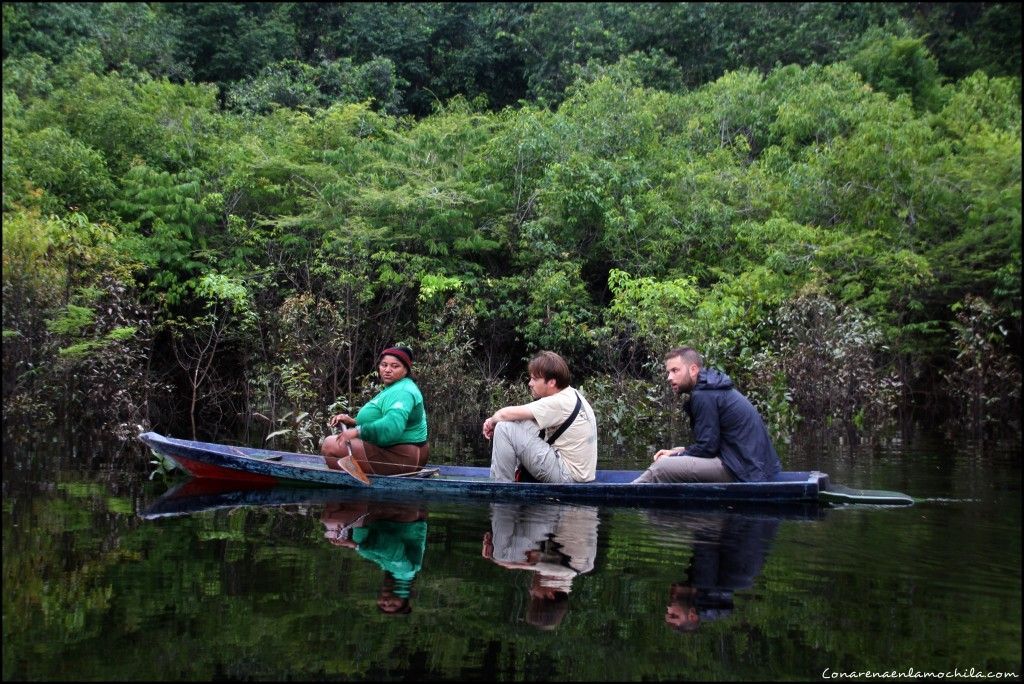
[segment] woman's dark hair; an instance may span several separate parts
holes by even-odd
[[[410,598],[413,580],[398,580],[392,573],[385,571],[377,602],[378,608],[382,613],[394,615],[402,615],[411,613],[412,609]],[[392,601],[397,598],[397,602]]]

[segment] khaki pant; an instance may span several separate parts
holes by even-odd
[[[663,456],[656,461],[633,482],[638,483],[701,482],[733,482],[737,480],[719,458],[705,458],[680,455],[682,456]]]
[[[493,437],[490,476],[493,480],[510,482],[515,480],[515,468],[521,464],[538,482],[574,482],[563,465],[557,451],[544,440],[539,437],[537,424],[529,420],[525,421],[501,421],[495,427]]]

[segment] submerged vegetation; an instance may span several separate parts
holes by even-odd
[[[477,435],[481,417],[496,404],[523,399],[524,359],[542,347],[562,353],[599,414],[604,440],[615,445],[677,420],[659,376],[660,356],[668,346],[691,343],[732,376],[782,435],[801,421],[877,426],[911,406],[975,427],[1020,425],[1021,116],[1019,11],[1004,4],[882,4],[495,4],[24,3],[4,6],[3,121],[3,395],[5,422],[23,417],[134,435],[139,425],[209,436],[238,435],[313,444],[322,434],[329,405],[359,406],[373,391],[375,352],[396,340],[410,344],[436,435]]]

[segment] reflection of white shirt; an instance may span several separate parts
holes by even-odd
[[[597,435],[596,418],[592,408],[585,398],[580,395],[581,409],[575,420],[553,444],[574,480],[581,482],[589,482],[595,478],[597,459]],[[570,386],[555,394],[536,400],[528,405],[538,426],[545,429],[546,436],[557,430],[572,412],[576,405],[577,391]]]
[[[491,505],[493,560],[499,563],[525,563],[527,552],[541,549],[545,542],[552,542],[559,552],[546,554],[540,562],[523,568],[538,573],[540,586],[570,592],[572,581],[577,575],[592,571],[594,567],[597,550],[599,518],[597,507],[559,504],[495,504]]]
[[[578,573],[574,570],[568,567],[557,564],[540,562],[529,569],[539,574],[538,581],[539,586],[567,593],[571,593],[572,581]]]

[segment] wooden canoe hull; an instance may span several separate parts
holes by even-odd
[[[443,495],[513,500],[517,499],[571,501],[649,506],[685,504],[691,502],[750,503],[817,502],[821,492],[830,488],[828,475],[815,471],[785,471],[769,482],[632,484],[641,471],[621,470],[599,470],[594,481],[586,483],[510,483],[489,480],[489,468],[440,465],[433,476],[423,477],[369,475],[370,487],[377,491],[399,494]],[[147,432],[138,437],[154,451],[172,460],[193,477],[229,481],[253,488],[283,485],[294,486],[368,489],[365,485],[343,471],[329,469],[320,455],[303,454],[169,438],[154,432]]]

